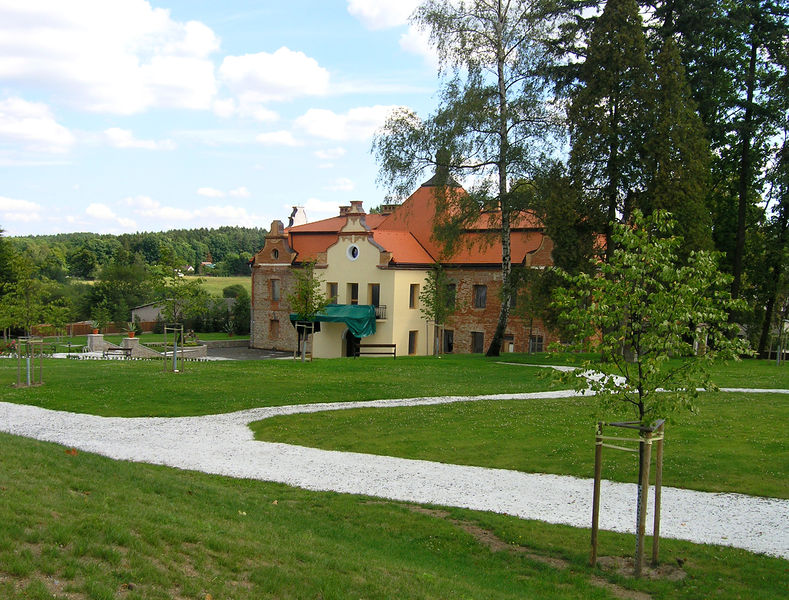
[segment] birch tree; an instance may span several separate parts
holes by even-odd
[[[464,227],[477,221],[483,211],[490,219],[489,225],[501,243],[502,255],[501,267],[502,281],[501,307],[495,332],[487,352],[490,357],[499,355],[509,315],[513,289],[511,247],[511,229],[526,207],[523,195],[511,192],[513,181],[530,178],[545,149],[552,123],[547,101],[548,86],[543,78],[547,59],[541,42],[547,22],[540,18],[541,0],[428,0],[417,9],[412,20],[428,33],[440,59],[441,101],[435,113],[423,120],[410,110],[400,109],[392,114],[374,140],[373,149],[380,166],[379,179],[397,195],[404,197],[427,171],[436,169],[436,236],[450,253]],[[453,177],[472,179],[468,194],[456,194]]]

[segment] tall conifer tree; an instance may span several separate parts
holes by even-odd
[[[681,253],[685,255],[692,250],[712,250],[711,219],[706,203],[708,192],[710,158],[709,142],[704,138],[704,127],[698,115],[686,81],[677,46],[672,38],[666,38],[656,58],[651,121],[647,146],[647,156],[650,181],[641,207],[646,213],[660,208],[671,212],[678,225],[677,232],[684,240]]]
[[[646,41],[636,0],[609,0],[591,33],[585,62],[580,69],[578,85],[572,94],[568,117],[571,137],[570,170],[585,193],[597,198],[598,213],[593,216],[606,237],[606,256],[612,252],[611,225],[621,214],[626,217],[635,204],[636,198],[645,188],[644,142],[648,125],[647,117],[651,68],[646,55]]]

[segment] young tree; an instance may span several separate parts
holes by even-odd
[[[739,303],[731,298],[728,287],[730,278],[719,273],[716,255],[708,252],[691,252],[684,266],[678,266],[677,255],[682,240],[672,235],[675,223],[667,212],[658,210],[646,218],[636,209],[629,224],[613,224],[612,238],[615,245],[608,262],[602,263],[600,275],[565,275],[567,287],[555,290],[555,307],[574,336],[573,348],[598,350],[613,366],[613,373],[591,375],[593,366],[587,362],[584,377],[573,377],[579,390],[592,389],[605,408],[628,408],[643,429],[653,421],[681,408],[691,408],[699,387],[714,388],[709,377],[709,367],[715,358],[737,358],[747,351],[747,343],[735,336],[735,326],[728,323],[728,313]],[[646,443],[640,443],[638,482],[645,483],[644,473],[648,470]],[[645,501],[645,490],[639,484],[637,503]],[[638,558],[643,548],[643,538],[637,535]]]
[[[447,319],[455,310],[456,296],[454,288],[450,287],[451,283],[442,266],[437,262],[428,273],[424,286],[419,296],[420,302],[420,312],[427,321],[434,324],[434,354],[438,355],[440,346],[440,331]]]
[[[522,196],[509,193],[512,181],[528,177],[541,157],[552,122],[546,99],[548,87],[543,77],[546,56],[539,42],[547,23],[540,18],[539,0],[428,0],[415,13],[414,21],[429,32],[440,58],[442,75],[447,76],[440,106],[434,115],[424,121],[404,108],[391,115],[372,147],[381,166],[380,179],[398,194],[403,195],[412,188],[425,169],[437,166],[436,204],[438,233],[443,230],[448,249],[458,229],[479,219],[481,210],[487,211],[502,246],[502,285],[501,308],[496,329],[487,354],[498,356],[510,311],[511,270],[510,229],[525,207],[521,204]],[[452,192],[452,176],[471,175],[477,183],[466,196]]]
[[[295,291],[287,296],[291,309],[297,316],[298,321],[313,323],[316,315],[325,309],[329,302],[321,290],[322,286],[322,280],[315,272],[315,261],[306,261],[296,273]],[[301,345],[301,360],[305,361],[306,347],[306,333]]]
[[[685,266],[678,266],[677,251],[682,241],[672,234],[676,224],[665,211],[656,211],[646,218],[637,209],[630,224],[613,224],[612,232],[615,248],[609,261],[600,265],[600,274],[563,274],[567,286],[555,289],[554,306],[574,339],[571,349],[597,350],[614,368],[615,374],[589,379],[577,378],[576,385],[581,389],[591,388],[605,407],[628,407],[641,424],[683,408],[690,408],[699,388],[710,388],[709,367],[717,358],[736,358],[748,352],[747,343],[734,335],[736,326],[728,323],[728,313],[740,303],[731,298],[727,288],[731,278],[719,272],[716,254],[704,251],[691,253]]]

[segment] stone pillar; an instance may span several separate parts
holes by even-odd
[[[93,352],[99,352],[105,350],[105,344],[103,334],[99,333],[100,334],[87,334],[87,343],[88,351]]]

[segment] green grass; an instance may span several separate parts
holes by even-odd
[[[202,276],[202,287],[208,291],[213,296],[222,297],[224,288],[235,284],[241,284],[251,296],[251,276],[232,276],[226,277],[206,276]],[[185,276],[184,279],[189,280],[193,280],[198,279],[198,276]]]
[[[26,389],[12,389],[8,386],[16,381],[16,360],[0,359],[0,387],[3,391],[3,400],[54,409],[108,416],[173,416],[215,414],[262,406],[429,396],[462,395],[535,391],[558,388],[560,384],[541,377],[537,369],[503,365],[468,355],[443,358],[419,357],[318,360],[310,362],[270,360],[188,363],[183,374],[164,373],[162,363],[157,361],[86,361],[45,359],[43,369],[44,386]]]
[[[722,361],[715,364],[712,369],[712,381],[720,387],[760,388],[771,389],[781,388],[789,390],[789,364],[783,362],[780,366],[776,366],[774,361],[755,359],[746,359],[739,361]],[[599,355],[585,354],[561,354],[539,353],[537,354],[506,354],[495,360],[524,364],[541,365],[556,365],[579,366],[586,360],[592,361],[593,365],[602,367],[599,360]],[[669,360],[668,365],[677,365],[676,361]]]
[[[0,434],[0,596],[5,600],[60,599],[213,599],[377,598],[614,598],[633,590],[648,593],[654,598],[782,598],[789,583],[786,561],[733,549],[698,545],[666,539],[661,542],[661,559],[667,566],[683,562],[687,576],[683,581],[631,579],[586,565],[589,531],[451,508],[444,513],[420,510],[410,505],[357,496],[311,492],[280,485],[116,461],[85,453],[67,454],[61,446]],[[632,554],[632,536],[601,532],[600,556]],[[491,550],[491,540],[498,543],[498,551]]]
[[[358,409],[274,417],[251,424],[257,440],[295,444],[332,450],[360,452],[460,464],[588,477],[594,473],[594,425],[597,419],[596,404],[592,397],[517,401],[489,401],[428,406]],[[789,395],[712,393],[700,396],[698,415],[689,415],[667,425],[664,458],[664,485],[716,492],[735,492],[789,498],[789,444],[783,434],[770,423],[789,423]],[[637,478],[636,454],[605,450],[603,477],[617,481],[634,482]],[[628,432],[607,428],[606,435],[633,435]]]

